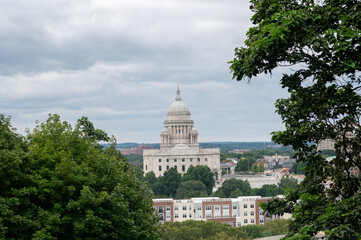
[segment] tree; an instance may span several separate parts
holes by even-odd
[[[153,190],[154,193],[154,187],[158,181],[158,178],[156,177],[154,172],[152,171],[145,173],[144,180],[146,184],[147,184],[149,188]]]
[[[206,187],[203,183],[203,182],[196,180],[192,180],[184,182],[183,183],[182,181],[178,187],[176,194],[176,198],[179,199],[185,199],[195,197],[207,197]]]
[[[159,195],[166,195],[164,196],[174,197],[176,194],[178,187],[181,182],[181,175],[174,167],[164,172],[163,176],[159,178],[159,182],[163,187],[163,192]]]
[[[197,180],[202,181],[206,187],[207,191],[207,194],[210,195],[215,184],[214,176],[211,170],[208,166],[198,165],[196,166],[190,166],[185,174],[184,175],[183,174],[182,181]]]
[[[293,71],[285,70],[280,81],[282,87],[287,89],[290,95],[288,98],[277,100],[276,107],[285,125],[285,130],[272,133],[272,140],[283,145],[293,147],[297,161],[307,163],[304,180],[296,191],[287,195],[285,200],[276,199],[265,206],[272,213],[290,212],[294,214],[288,237],[295,236],[293,239],[309,238],[319,231],[325,231],[328,239],[357,239],[361,237],[361,222],[356,219],[361,219],[361,211],[354,212],[353,203],[360,199],[360,178],[354,175],[351,170],[355,168],[361,169],[361,130],[360,117],[361,47],[361,6],[359,1],[353,0],[338,1],[328,0],[321,1],[311,0],[251,0],[252,21],[255,26],[249,29],[244,47],[236,48],[235,57],[231,64],[234,79],[240,80],[254,77],[261,73],[270,73],[280,66],[294,66]],[[328,161],[317,151],[316,144],[325,139],[334,139],[336,156],[333,160]],[[331,179],[332,184],[328,189],[323,183]],[[341,209],[345,210],[344,214],[336,215]],[[353,209],[353,214],[349,215],[350,210],[345,209]]]
[[[288,188],[295,190],[297,188],[298,184],[298,180],[288,175],[284,175],[281,179],[279,183],[278,182],[278,186],[279,188],[281,193],[284,193],[284,190]]]
[[[250,163],[248,159],[249,158],[240,158],[238,162],[236,167],[235,170],[239,172],[248,172],[250,169]]]
[[[0,114],[0,189],[0,238],[7,239],[157,239],[161,236],[152,205],[152,196],[146,187],[138,181],[134,175],[133,168],[122,156],[113,145],[105,149],[100,148],[96,141],[96,138],[84,133],[78,124],[74,129],[66,122],[61,122],[59,115],[50,115],[46,122],[38,124],[32,132],[28,132],[26,139],[15,133],[10,124],[10,120]]]
[[[191,240],[208,239],[222,239],[221,236],[227,239],[238,239],[240,240],[249,238],[246,232],[241,228],[230,227],[228,224],[226,224],[214,221],[201,221],[189,220],[182,222],[167,222],[162,225],[165,233],[165,238],[171,240],[182,240],[187,239]]]
[[[281,194],[283,193],[277,185],[273,184],[264,184],[259,190],[258,188],[257,194],[262,196],[263,197],[273,197],[279,194]]]
[[[247,196],[250,194],[251,190],[251,188],[249,183],[247,180],[243,181],[244,180],[238,180],[235,178],[230,178],[232,179],[228,179],[223,182],[222,187],[219,188],[219,191],[221,188],[223,195],[224,193],[225,197],[230,197],[232,193],[238,189],[241,191],[233,194],[237,194],[241,192],[244,195],[242,196]]]

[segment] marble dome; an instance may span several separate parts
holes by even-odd
[[[190,120],[190,112],[186,103],[181,100],[179,87],[178,87],[175,100],[170,106],[168,110],[167,116],[167,120]]]

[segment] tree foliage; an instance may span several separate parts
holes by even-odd
[[[246,179],[245,181],[236,179],[237,178],[232,178],[224,181],[221,187],[213,194],[214,196],[223,197],[229,197],[239,195],[236,197],[241,196],[249,196],[251,192],[251,188],[250,184]]]
[[[189,181],[181,182],[177,189],[176,196],[174,196],[178,199],[186,199],[194,197],[207,197],[208,195],[206,190],[206,186],[203,183],[203,182],[196,180],[191,180]]]
[[[360,87],[361,53],[361,2],[356,0],[335,1],[331,0],[318,1],[314,0],[251,0],[252,21],[255,26],[249,29],[245,46],[235,50],[235,57],[231,64],[234,79],[241,80],[245,78],[250,79],[262,73],[271,73],[280,66],[294,66],[293,71],[286,70],[280,80],[282,87],[288,90],[290,97],[277,100],[276,107],[285,125],[285,131],[273,132],[272,140],[286,146],[291,145],[296,152],[297,161],[306,163],[305,172],[306,177],[297,190],[287,195],[285,201],[277,200],[265,205],[269,211],[275,213],[292,212],[294,219],[290,226],[290,239],[300,239],[309,238],[319,231],[325,231],[329,239],[357,239],[361,237],[361,222],[354,219],[361,219],[361,212],[355,212],[351,218],[348,212],[353,211],[353,202],[360,197],[360,175],[352,174],[352,169],[361,169]],[[328,162],[317,150],[315,145],[324,139],[331,139],[336,142],[335,147],[336,157]],[[332,219],[331,214],[340,212],[341,208],[346,211],[337,216],[337,221]],[[332,184],[327,188],[324,183],[328,181]]]
[[[298,184],[298,180],[288,175],[284,175],[281,179],[279,183],[278,182],[278,186],[279,188],[281,193],[283,194],[285,189],[289,189],[287,188],[294,190],[297,188]]]
[[[279,220],[267,222],[263,225],[256,225],[252,224],[244,226],[238,227],[232,227],[227,224],[222,223],[218,222],[206,221],[198,221],[190,220],[182,222],[167,222],[162,225],[165,234],[165,238],[171,240],[182,240],[186,239],[195,240],[201,239],[208,240],[230,240],[237,239],[237,240],[258,238],[263,237],[278,235],[287,233],[287,228],[290,220],[281,219]]]
[[[203,182],[206,187],[207,191],[207,194],[210,195],[215,184],[214,175],[211,170],[208,166],[198,165],[196,166],[190,166],[187,171],[183,176],[182,181],[196,180],[201,181]]]
[[[148,189],[135,178],[132,167],[113,146],[105,149],[100,148],[96,141],[104,138],[104,133],[100,137],[89,132],[83,132],[85,126],[93,126],[85,119],[73,129],[67,122],[61,122],[59,115],[50,115],[46,122],[38,124],[32,132],[28,132],[26,139],[15,133],[10,124],[10,119],[0,115],[0,227],[0,239],[7,239],[158,239],[160,234],[157,224],[157,220],[153,213],[152,202],[152,197]]]
[[[235,169],[235,171],[240,172],[248,172],[250,169],[250,160],[249,162],[248,158],[240,158]]]

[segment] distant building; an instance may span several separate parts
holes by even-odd
[[[257,160],[257,164],[260,166],[262,163],[266,169],[272,169],[276,166],[286,164],[291,164],[291,165],[296,162],[295,159],[291,159],[289,156],[285,155],[280,155],[276,154],[272,156],[263,156],[263,158]]]
[[[317,149],[318,151],[329,150],[335,150],[334,146],[335,144],[335,140],[331,139],[323,139],[325,140],[321,140],[317,145]]]
[[[177,200],[173,200],[172,198],[160,199],[153,199],[153,206],[157,214],[160,218],[160,223],[169,222],[180,222],[188,220],[200,220],[221,222],[236,227],[252,224],[264,224],[264,223],[275,219],[286,218],[291,218],[290,213],[282,216],[271,215],[267,212],[264,212],[259,206],[260,202],[265,202],[271,199],[271,197],[247,196],[248,197],[228,198],[209,197],[201,198],[196,198]],[[277,196],[281,198],[284,196]]]
[[[134,148],[126,149],[118,149],[123,155],[127,155],[136,154],[141,155],[143,154],[143,150],[146,149],[151,149],[153,148],[147,145],[139,145]]]
[[[226,173],[226,175],[234,175],[235,173],[235,167],[238,165],[233,163],[233,162],[221,162],[220,165],[223,173],[224,170]]]
[[[165,171],[173,167],[177,169],[178,173],[185,174],[190,166],[203,165],[208,166],[215,174],[216,180],[220,180],[221,176],[220,159],[220,148],[200,148],[198,141],[198,132],[194,126],[194,122],[190,117],[190,112],[186,103],[181,100],[179,88],[177,89],[175,101],[170,106],[167,115],[167,120],[164,121],[164,127],[161,133],[161,140],[160,149],[143,149],[143,169],[144,173],[153,171],[157,177],[162,176]]]

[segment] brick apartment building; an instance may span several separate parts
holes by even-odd
[[[265,202],[272,198],[266,197],[268,198],[257,196],[246,196],[248,197],[228,198],[209,197],[201,198],[196,198],[177,200],[171,198],[159,199],[153,199],[153,206],[157,214],[159,215],[161,224],[168,221],[174,221],[179,222],[189,220],[195,220],[216,221],[228,224],[234,227],[244,226],[250,224],[264,224],[264,223],[275,219],[284,218],[291,218],[289,214],[281,216],[271,216],[268,212],[264,212],[259,205],[261,202]]]

